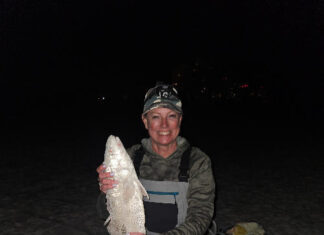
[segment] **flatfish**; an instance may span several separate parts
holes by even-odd
[[[104,157],[104,164],[107,166],[106,171],[114,174],[114,179],[118,182],[117,186],[107,191],[106,196],[107,201],[106,203],[108,212],[110,214],[105,223],[105,224],[110,235],[124,235],[133,232],[138,232],[146,234],[145,227],[145,216],[143,202],[143,196],[149,197],[148,195],[138,178],[131,159],[125,149],[122,143],[118,137],[110,135],[106,143],[106,147]]]

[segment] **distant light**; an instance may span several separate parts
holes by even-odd
[[[106,99],[106,97],[105,96],[104,96],[97,97],[97,100],[100,101],[105,101]]]

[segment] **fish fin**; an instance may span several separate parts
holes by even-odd
[[[111,220],[111,216],[109,216],[104,223],[104,226],[108,225]]]
[[[140,181],[138,181],[138,185],[141,191],[142,195],[148,198],[149,198],[148,194],[146,190],[143,185],[142,185]]]

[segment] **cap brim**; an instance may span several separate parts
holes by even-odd
[[[182,114],[182,110],[177,107],[174,105],[170,103],[162,102],[160,103],[155,103],[151,105],[148,109],[143,112],[143,115],[156,108],[168,108],[177,112],[181,114]]]

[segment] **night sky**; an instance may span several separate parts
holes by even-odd
[[[141,86],[152,87],[157,80],[169,80],[174,69],[183,64],[191,65],[198,59],[214,66],[220,71],[253,75],[257,73],[266,74],[266,82],[271,87],[273,96],[277,96],[278,102],[287,102],[288,98],[305,112],[318,119],[322,113],[323,85],[321,79],[323,75],[321,55],[320,26],[323,22],[320,11],[323,7],[320,2],[304,1],[176,1],[165,2],[133,1],[66,1],[4,0],[0,8],[1,21],[1,94],[5,109],[15,113],[22,106],[49,100],[64,101],[59,97],[78,97],[99,92],[106,93]]]

